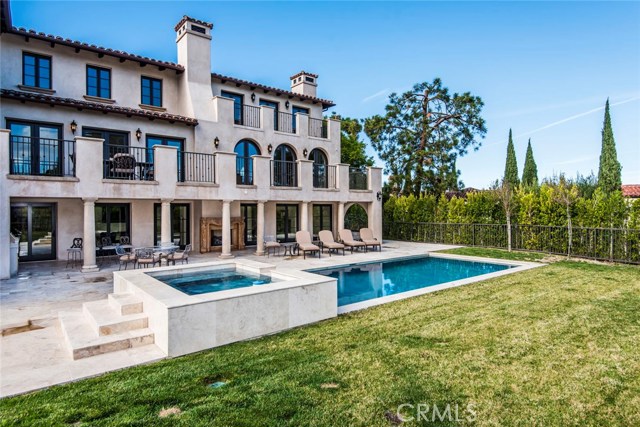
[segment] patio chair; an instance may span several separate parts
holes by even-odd
[[[375,252],[376,246],[380,252],[381,250],[381,242],[376,239],[373,235],[372,229],[368,228],[361,228],[360,231],[360,237],[362,241],[363,242],[364,242],[366,246],[371,246]]]
[[[342,248],[343,256],[345,255],[345,245],[341,243],[335,242],[332,232],[328,230],[321,230],[319,233],[319,238],[321,243],[322,249],[327,248],[330,256],[331,256],[331,251],[334,250],[337,252]]]
[[[353,237],[351,230],[347,229],[342,229],[338,231],[342,242],[345,246],[350,248],[352,253],[354,249],[364,248],[366,253],[367,248],[366,244],[361,241],[356,241]]]
[[[111,170],[116,178],[133,178],[135,174],[136,162],[135,158],[133,155],[126,153],[116,153],[112,159],[112,166]]]
[[[307,231],[296,231],[296,242],[298,245],[298,250],[303,252],[303,259],[306,259],[306,252],[317,252],[320,259],[321,255],[320,247],[312,243],[311,238],[311,234]]]
[[[83,247],[83,239],[78,237],[73,239],[72,244],[67,250],[68,256],[67,263],[65,268],[71,264],[73,268],[77,261],[82,261]]]
[[[135,251],[136,261],[136,267],[142,266],[147,267],[151,264],[152,268],[156,263],[160,264],[160,255],[154,252],[153,248],[140,248]]]
[[[274,236],[265,236],[264,243],[264,247],[266,255],[269,256],[270,252],[272,251],[277,252],[278,256],[279,255],[280,247],[281,247],[280,243],[276,240]]]
[[[122,245],[130,245],[130,237],[128,236],[121,236],[119,240],[121,246]]]
[[[177,251],[168,255],[167,254],[166,260],[167,258],[167,264],[171,262],[174,266],[176,262],[176,261],[180,261],[182,263],[188,263],[189,252],[192,250],[192,245],[188,243],[183,251]]]
[[[125,251],[123,247],[119,245],[116,245],[115,249],[119,262],[119,271],[124,263],[126,270],[129,263],[133,263],[135,267],[137,258],[134,252],[129,253]]]

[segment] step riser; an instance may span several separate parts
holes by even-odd
[[[72,356],[74,360],[81,359],[98,355],[148,345],[154,343],[154,334],[150,334],[144,336],[125,339],[103,344],[81,348],[72,349]]]
[[[146,328],[148,327],[148,317],[140,317],[132,319],[122,320],[111,323],[104,323],[100,324],[96,319],[86,304],[83,304],[83,312],[89,323],[99,336],[110,335],[123,332]]]
[[[143,302],[128,303],[124,303],[112,295],[114,294],[109,294],[108,299],[110,305],[118,312],[122,315],[138,314],[143,312]]]

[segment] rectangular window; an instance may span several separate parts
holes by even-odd
[[[229,92],[225,91],[222,91],[221,94],[222,97],[233,99],[234,103],[234,123],[239,125],[243,124],[242,116],[243,95]]]
[[[293,133],[297,133],[296,129],[297,127],[297,118],[296,114],[299,113],[309,115],[309,109],[307,108],[300,107],[296,106],[292,106],[292,113],[293,117],[292,124],[292,131]]]
[[[87,65],[87,79],[86,83],[87,87],[87,95],[90,96],[111,99],[111,71],[108,69]]]
[[[181,179],[184,179],[184,158],[182,153],[184,148],[184,140],[175,138],[160,136],[147,135],[146,141],[147,151],[146,159],[152,168],[154,163],[153,153],[153,146],[158,145],[172,146],[177,148],[177,162],[178,172]]]
[[[49,124],[45,123],[7,120],[7,127],[11,130],[10,141],[10,173],[20,175],[44,175],[63,176],[65,172],[65,159],[64,144],[62,140],[62,124]]]
[[[182,250],[188,244],[190,244],[190,204],[185,204],[171,203],[170,208],[171,238],[172,244],[179,246]],[[154,206],[154,240],[156,245],[161,245],[161,204],[157,203]]]
[[[51,57],[50,57],[23,52],[23,76],[22,83],[23,85],[45,89],[51,89]]]
[[[278,131],[278,119],[279,103],[277,102],[266,100],[260,99],[259,104],[261,106],[268,106],[274,108],[274,129]]]
[[[313,205],[313,234],[317,236],[320,230],[327,230],[332,231],[332,205]]]
[[[162,107],[162,80],[143,76],[141,79],[141,104]]]
[[[104,204],[100,203],[95,205],[95,218],[96,246],[99,248],[103,246],[110,246],[119,242],[121,237],[130,237],[130,204]]]

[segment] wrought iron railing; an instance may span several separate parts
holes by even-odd
[[[237,156],[236,159],[236,185],[253,185],[253,157]]]
[[[616,228],[594,228],[572,227],[569,240],[569,228],[561,226],[552,226],[511,224],[511,249],[571,256],[617,262],[640,264],[640,229]],[[503,224],[418,223],[395,222],[384,224],[383,230],[385,238],[399,240],[433,243],[488,247],[504,249],[508,247],[507,225]]]
[[[126,145],[116,145],[104,144],[103,178],[108,179],[137,180],[146,181],[150,181],[154,180],[154,172],[153,149],[142,147],[134,147]]]
[[[313,188],[321,188],[332,189],[336,188],[336,165],[317,164],[313,164]]]
[[[353,190],[368,190],[368,175],[366,169],[350,167],[349,170],[349,188]]]
[[[192,182],[215,183],[215,155],[211,154],[191,152],[182,152],[178,151],[177,160],[178,170],[177,178],[179,182]]]
[[[242,118],[241,125],[249,127],[260,128],[260,117],[261,111],[260,107],[253,106],[249,105],[242,105]]]
[[[277,115],[278,119],[274,125],[275,130],[277,131],[289,133],[296,133],[295,128],[295,117],[291,114],[283,112],[278,112]]]
[[[321,138],[328,138],[328,124],[327,120],[319,119],[309,118],[309,136]]]
[[[17,175],[60,176],[75,176],[75,141],[71,140],[64,140],[11,135],[10,138],[10,174]]]
[[[288,187],[298,187],[297,170],[297,163],[292,161],[287,161],[271,160],[271,186]]]

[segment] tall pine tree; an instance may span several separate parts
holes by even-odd
[[[507,149],[507,153],[505,169],[504,180],[505,181],[513,186],[517,186],[519,183],[518,171],[517,162],[514,146],[512,138],[512,131],[510,128],[509,135],[509,140]]]
[[[598,186],[607,194],[620,190],[621,184],[621,166],[617,159],[617,155],[611,122],[609,105],[609,101],[607,98],[605,109],[605,113],[602,134],[602,144],[599,167],[598,180]]]
[[[533,153],[531,143],[531,139],[529,139],[528,144],[525,161],[523,172],[522,181],[523,185],[531,187],[535,187],[538,185],[538,181],[537,166],[533,156]]]

